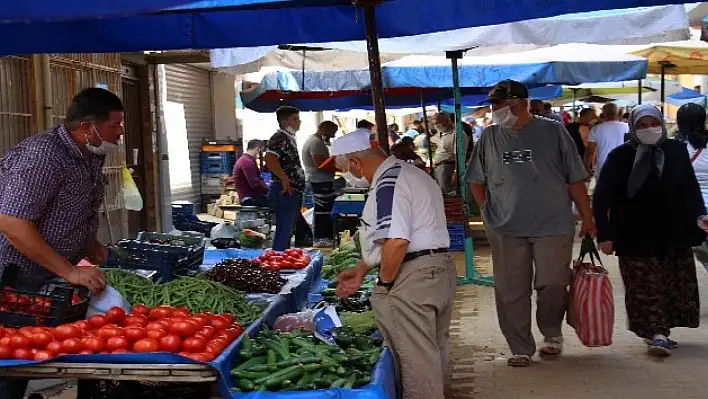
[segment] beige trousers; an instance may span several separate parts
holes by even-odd
[[[384,336],[386,344],[393,352],[396,366],[398,391],[403,399],[443,399],[448,370],[449,331],[456,285],[456,271],[450,255],[444,253],[428,256],[423,256],[403,264],[394,286],[390,290],[375,285],[371,300],[378,327]]]
[[[492,251],[492,255],[496,305],[500,328],[507,341],[513,355],[534,355],[536,350],[535,342],[531,329],[532,290],[536,289],[537,295],[536,319],[538,327],[544,337],[551,338],[562,336],[561,328],[568,304],[568,288],[572,280],[571,262],[574,237],[574,233],[560,236],[536,237],[513,237],[500,235],[487,228],[487,235]]]

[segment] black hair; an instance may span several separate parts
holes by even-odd
[[[405,136],[401,138],[400,141],[401,144],[413,144],[414,142],[414,140],[409,136]]]
[[[81,90],[73,99],[67,111],[65,120],[65,124],[69,130],[77,129],[81,122],[92,121],[100,123],[108,120],[110,112],[124,112],[124,106],[120,98],[112,92],[102,88],[93,87]]]
[[[705,127],[706,117],[706,110],[698,104],[692,103],[688,103],[681,106],[677,113],[677,122],[679,130],[679,138],[687,141],[695,148],[705,148],[708,141],[708,134]]]
[[[280,106],[276,111],[276,117],[279,124],[284,120],[291,117],[292,116],[300,113],[300,109],[290,106]]]
[[[250,140],[247,145],[247,151],[249,151],[258,148],[263,148],[266,146],[265,145],[264,141],[257,139],[252,139],[254,140]]]
[[[339,128],[339,127],[335,122],[331,121],[324,121],[319,124],[318,129],[321,131],[325,129],[334,129],[335,133]]]
[[[371,130],[374,125],[373,123],[367,120],[363,119],[357,122],[357,129],[364,129]]]

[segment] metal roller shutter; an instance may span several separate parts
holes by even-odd
[[[200,209],[201,182],[200,169],[200,156],[201,146],[204,139],[215,139],[212,105],[211,75],[209,71],[183,64],[165,65],[166,100],[178,109],[179,115],[183,112],[186,129],[186,137],[184,137],[184,129],[167,129],[167,137],[170,160],[170,181],[171,201],[177,201],[185,200],[195,203],[195,209]]]

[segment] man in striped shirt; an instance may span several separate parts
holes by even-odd
[[[347,156],[351,173],[372,183],[362,216],[362,224],[358,231],[361,236],[363,261],[338,276],[338,295],[349,296],[359,289],[362,279],[373,268],[379,265],[379,275],[371,299],[378,327],[382,332],[387,345],[393,352],[396,365],[398,383],[403,399],[420,399],[443,398],[448,365],[447,361],[448,339],[456,281],[455,267],[448,253],[449,241],[442,194],[434,180],[422,170],[393,156],[388,157],[380,148],[371,148],[368,131],[358,130],[337,140],[332,145],[332,154]]]

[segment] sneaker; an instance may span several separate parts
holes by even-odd
[[[669,345],[670,349],[677,349],[679,346],[679,344],[675,341],[668,338],[667,337],[667,341]],[[644,338],[645,339],[642,339],[644,343],[648,346],[652,345],[652,340]]]
[[[545,356],[557,356],[561,354],[563,349],[563,342],[564,340],[562,336],[557,337],[545,338],[540,351],[540,355]]]
[[[651,356],[660,357],[665,357],[671,355],[671,346],[668,340],[660,339],[656,339],[651,342],[648,348],[648,352]]]

